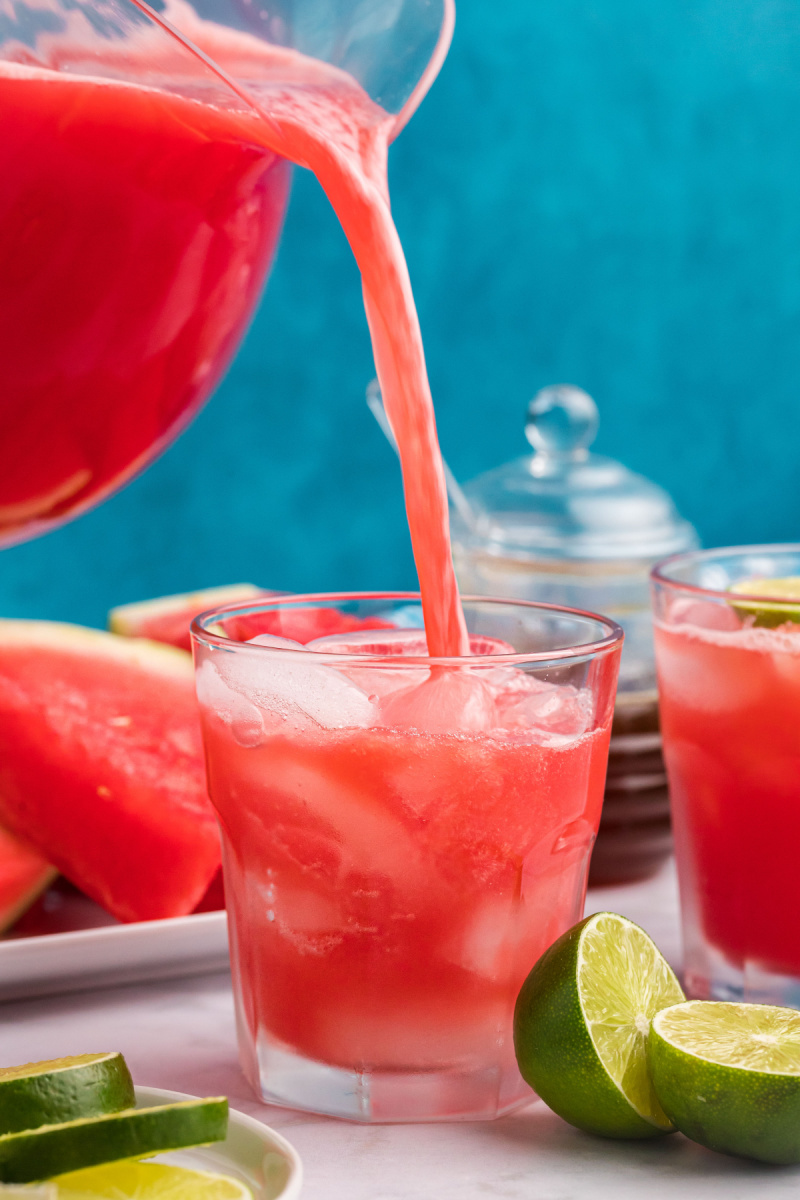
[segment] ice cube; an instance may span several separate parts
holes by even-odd
[[[427,656],[428,650],[424,630],[407,629],[365,630],[318,638],[307,644],[306,649],[338,654],[360,654],[382,656],[393,656],[397,655],[423,657]],[[515,653],[514,647],[501,639],[481,634],[470,634],[469,639],[471,656],[486,656]]]
[[[275,655],[261,654],[258,650],[221,655],[216,664],[217,671],[226,687],[244,698],[261,710],[283,721],[291,721],[293,726],[312,724],[326,729],[368,727],[376,722],[376,709],[363,689],[334,669],[324,665],[315,665],[299,644],[270,635],[260,635],[251,642],[256,647],[276,650]],[[303,651],[303,658],[288,652],[295,649]]]
[[[300,650],[305,650],[303,644],[292,639],[285,638],[281,636],[269,634],[260,634],[247,640],[247,644],[270,646],[277,648]]]
[[[235,740],[245,746],[255,746],[263,742],[266,730],[262,713],[254,703],[227,683],[213,661],[207,658],[199,666],[195,677],[197,697],[200,705],[214,715],[230,728]]]
[[[776,642],[773,652],[773,664],[780,683],[788,684],[794,689],[800,689],[800,632],[792,632],[788,629],[777,631],[767,630],[768,633],[777,633]]]
[[[475,670],[432,670],[423,666],[362,665],[352,662],[337,665],[335,669],[361,688],[375,702],[380,701],[383,723],[392,726],[416,728],[430,732],[480,731],[491,727],[492,696]],[[428,651],[424,631],[414,628],[354,631],[315,639],[306,648],[320,653],[400,658],[426,658]],[[514,648],[507,642],[484,635],[470,635],[470,653],[478,657],[514,653]]]
[[[428,653],[424,634],[418,630],[405,629],[401,630],[366,630],[314,639],[306,648],[320,653],[408,657],[424,657]],[[350,662],[337,665],[335,669],[359,687],[375,702],[402,688],[425,681],[430,676],[427,668],[400,667],[360,665]]]
[[[261,914],[273,931],[290,942],[299,953],[319,956],[330,952],[343,941],[344,936],[342,930],[345,924],[345,916],[339,903],[318,891],[292,886],[281,880],[265,889],[254,876],[251,883],[252,893],[258,894],[263,906]]]
[[[591,729],[594,711],[591,689],[550,683],[520,669],[511,669],[494,683],[495,728],[505,730],[523,730],[577,736]]]
[[[364,630],[326,636],[315,639],[307,645],[306,649],[322,653],[337,654],[357,654],[377,656],[408,656],[423,657],[427,655],[427,646],[424,632],[411,629],[401,630]]]
[[[443,947],[443,956],[455,962],[469,972],[491,979],[503,978],[507,971],[511,945],[515,935],[514,920],[517,914],[513,896],[502,895],[489,897],[482,904],[476,897],[466,905],[463,920],[453,937]]]
[[[317,860],[324,858],[337,876],[342,887],[352,886],[354,874],[366,879],[389,876],[398,887],[412,886],[421,869],[421,850],[413,831],[407,827],[401,806],[389,788],[378,786],[383,775],[341,777],[329,769],[326,756],[316,760],[301,740],[296,745],[288,744],[273,755],[270,761],[269,787],[273,795],[278,791],[288,812],[293,807],[302,823],[299,829],[286,825],[282,827],[293,857],[308,859],[309,836],[315,838],[310,857]],[[370,735],[362,735],[368,752]],[[321,839],[328,841],[329,854],[325,852]]]
[[[752,653],[767,647],[759,647],[759,635],[774,632],[760,629],[740,629],[735,633],[687,625],[665,627],[656,625],[656,657],[660,692],[667,703],[706,713],[724,713],[746,708],[766,702],[771,684],[770,673],[763,669],[767,660],[766,654]]]
[[[700,628],[723,631],[735,631],[741,629],[742,621],[734,608],[726,603],[720,603],[689,597],[678,597],[669,605],[669,623],[676,625],[690,625]]]
[[[381,703],[381,722],[389,727],[410,728],[429,733],[448,733],[481,732],[490,729],[494,722],[494,706],[492,690],[476,673],[467,669],[434,668],[428,679],[393,693]]]

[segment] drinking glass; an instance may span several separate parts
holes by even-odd
[[[800,604],[747,597],[742,581],[800,576],[800,545],[761,545],[696,552],[671,558],[658,565],[652,574],[656,652],[665,758],[669,777],[681,902],[686,990],[694,997],[800,1006],[800,939],[796,928],[800,901]]]
[[[263,89],[282,83],[273,48],[294,50],[347,72],[393,120],[391,135],[396,135],[424,95],[445,56],[453,24],[452,0],[197,0],[154,0],[153,8],[139,0],[17,0],[0,11],[0,358],[0,545],[28,539],[89,508],[124,484],[172,441],[215,388],[239,344],[258,301],[277,243],[289,192],[289,164],[259,138],[270,118]]]
[[[518,988],[541,953],[582,915],[588,863],[600,815],[622,635],[615,623],[593,614],[541,604],[467,597],[464,607],[472,654],[467,658],[428,658],[416,593],[283,597],[205,613],[192,628],[210,795],[220,821],[240,1054],[249,1081],[265,1101],[368,1122],[495,1118],[531,1097],[515,1066],[511,1020]]]

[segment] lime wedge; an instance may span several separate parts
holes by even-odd
[[[84,1055],[0,1068],[0,1134],[12,1133],[51,1124],[120,1111],[135,1105],[134,1088],[128,1068],[122,1055],[117,1052]]]
[[[651,1019],[660,1009],[685,998],[676,977],[650,938],[637,925],[614,913],[600,913],[586,919],[561,936],[537,962],[520,991],[514,1015],[514,1043],[521,1074],[545,1103],[566,1121],[589,1132],[620,1138],[645,1138],[674,1129],[654,1094],[647,1069],[646,1043]]]
[[[733,607],[743,617],[750,616],[755,618],[754,625],[764,627],[776,627],[789,622],[800,623],[800,575],[781,578],[754,578],[738,581],[729,588],[730,593],[748,596],[748,600],[734,603]],[[790,605],[791,601],[797,601],[796,605]],[[777,603],[770,604],[770,599]]]
[[[159,1163],[125,1162],[89,1168],[59,1176],[52,1181],[54,1200],[116,1200],[253,1200],[253,1193],[245,1184],[231,1177]]]
[[[648,1052],[654,1087],[661,1103],[675,1125],[689,1138],[712,1149],[769,1162],[786,1164],[800,1162],[800,1014],[794,1010],[757,1004],[689,1001],[664,1010],[653,1019]]]
[[[210,1098],[182,1102],[44,1126],[31,1130],[0,1136],[0,1181],[20,1183],[41,1180],[94,1165],[153,1155],[159,1152],[220,1141],[226,1137],[228,1104],[226,1098]]]

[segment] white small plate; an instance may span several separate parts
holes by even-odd
[[[297,1200],[302,1184],[302,1165],[299,1155],[286,1139],[262,1123],[244,1114],[231,1110],[226,1141],[214,1145],[160,1155],[154,1161],[225,1174],[247,1184],[253,1191],[255,1200]],[[183,1093],[136,1086],[137,1108],[196,1098]]]

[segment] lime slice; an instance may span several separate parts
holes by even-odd
[[[0,1069],[0,1134],[12,1133],[51,1124],[120,1111],[135,1105],[134,1088],[128,1068],[122,1055],[118,1053],[101,1053],[51,1060]]]
[[[677,1127],[691,1139],[712,1149],[769,1162],[786,1164],[800,1162],[800,1014],[794,1010],[757,1004],[689,1001],[666,1009],[654,1017],[647,1051],[654,1086],[662,1106]]]
[[[62,1175],[52,1181],[54,1192],[53,1200],[107,1200],[112,1197],[116,1200],[253,1200],[253,1193],[245,1184],[231,1177],[159,1163],[124,1162],[90,1168]]]
[[[685,998],[676,977],[649,937],[634,923],[610,912],[589,917],[560,937],[538,961],[520,990],[514,1017],[514,1041],[520,1071],[542,1100],[565,1120],[587,1131],[611,1137],[642,1138],[668,1132],[673,1128],[654,1094],[647,1069],[646,1044],[651,1019],[660,1009]]]
[[[228,1104],[226,1098],[210,1098],[182,1102],[44,1126],[36,1129],[0,1136],[0,1181],[17,1183],[44,1180],[56,1175],[104,1163],[149,1156],[164,1151],[212,1143],[226,1137]]]
[[[800,623],[800,575],[781,578],[754,578],[738,581],[729,588],[730,593],[759,598],[734,603],[733,607],[743,617],[750,616],[755,618],[754,625],[764,627],[776,627],[789,622]],[[770,599],[781,603],[769,604]],[[797,605],[790,605],[790,601],[797,601]]]

